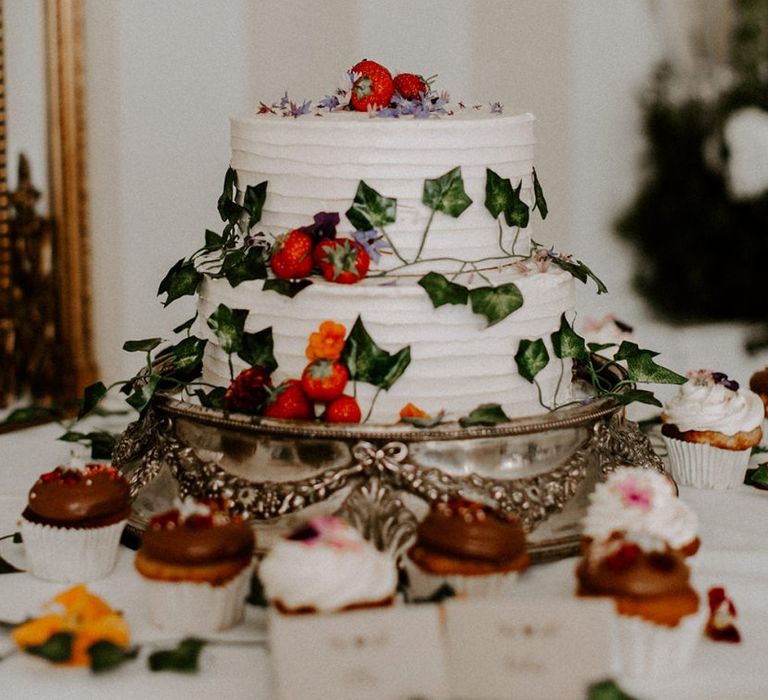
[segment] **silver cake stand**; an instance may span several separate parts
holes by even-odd
[[[129,426],[119,441],[112,460],[129,478],[135,500],[130,527],[141,533],[149,517],[170,507],[175,496],[222,497],[231,502],[236,511],[253,522],[260,548],[268,548],[273,540],[312,515],[338,513],[348,519],[381,549],[398,555],[413,541],[416,525],[432,502],[458,495],[479,500],[519,516],[528,535],[530,553],[536,562],[576,554],[579,546],[579,524],[594,484],[620,463],[664,472],[663,463],[637,425],[625,419],[623,407],[610,397],[495,426],[462,428],[456,422],[424,430],[408,426],[333,425],[316,422],[272,420],[206,408],[165,395],[157,395],[141,419]]]

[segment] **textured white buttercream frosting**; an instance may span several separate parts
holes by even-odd
[[[395,561],[388,555],[379,551],[348,524],[334,517],[319,517],[308,522],[317,535],[305,540],[284,539],[278,542],[260,564],[258,572],[269,601],[279,600],[287,609],[311,608],[319,612],[337,611],[352,605],[381,602],[394,596],[397,580]]]
[[[664,413],[666,422],[675,426],[682,432],[689,431],[714,431],[727,435],[734,435],[740,432],[753,430],[761,425],[765,416],[764,406],[759,396],[745,388],[739,388],[736,392],[719,383],[690,380],[681,386],[677,394],[665,406]]]
[[[624,538],[647,548],[650,541],[665,544],[674,549],[682,548],[695,540],[698,532],[698,517],[684,502],[677,498],[671,483],[667,477],[653,470],[625,467],[619,467],[609,475],[606,481],[597,485],[590,497],[590,504],[582,524],[584,535],[597,542],[605,541],[615,533],[621,533]]]

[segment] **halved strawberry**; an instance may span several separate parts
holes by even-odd
[[[309,276],[312,272],[313,264],[312,255],[313,239],[308,233],[295,229],[278,238],[274,247],[270,261],[270,267],[277,277],[284,280],[297,279]]]
[[[358,111],[367,111],[369,107],[378,108],[387,107],[394,93],[394,85],[392,77],[389,71],[379,63],[365,59],[352,67],[351,72],[358,75],[352,87],[350,101],[352,108]]]
[[[301,381],[296,379],[288,379],[280,384],[269,397],[264,412],[265,416],[275,418],[309,420],[314,419],[314,407],[312,402],[303,391]]]
[[[321,417],[321,419],[327,422],[338,423],[360,423],[362,418],[361,410],[358,403],[355,398],[347,395],[342,395],[330,403],[329,403]]]
[[[412,73],[401,73],[396,76],[393,82],[396,92],[405,99],[411,100],[418,99],[421,94],[427,94],[429,91],[428,83],[420,76]]]
[[[327,402],[334,400],[342,394],[349,378],[349,373],[345,365],[337,360],[317,359],[309,363],[302,374],[301,383],[303,389],[307,396],[316,401]]]
[[[261,365],[256,365],[240,372],[227,389],[223,402],[226,409],[236,411],[253,414],[260,414],[268,395],[271,385],[269,373]]]
[[[345,238],[346,239],[323,240],[315,246],[313,253],[314,260],[326,280],[341,284],[352,284],[358,282],[366,276],[370,265],[370,256],[362,245],[353,239]]]

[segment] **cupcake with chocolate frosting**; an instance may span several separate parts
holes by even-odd
[[[362,608],[386,606],[393,602],[397,583],[397,574],[394,560],[387,554],[378,550],[347,522],[335,516],[321,516],[312,519],[275,545],[260,563],[258,572],[268,600],[283,614],[292,614],[336,612]]]
[[[252,559],[255,548],[255,539],[251,526],[237,516],[232,516],[217,503],[203,504],[187,499],[171,510],[151,518],[135,560],[135,567],[145,580],[150,620],[158,627],[171,631],[200,634],[226,629],[241,621],[252,572]]]
[[[750,390],[757,394],[763,402],[765,410],[766,417],[768,417],[768,366],[763,369],[756,372],[750,377]]]
[[[688,382],[682,385],[678,393],[664,408],[662,432],[668,452],[671,473],[678,483],[703,488],[734,488],[742,483],[752,448],[761,441],[764,404],[754,392],[739,387],[738,383],[722,373],[708,370],[688,372]]]
[[[67,583],[88,581],[105,577],[114,567],[121,535],[131,510],[130,491],[128,483],[116,468],[102,464],[83,464],[74,460],[70,466],[60,466],[50,472],[41,475],[30,490],[27,504],[21,516],[20,527],[30,573],[39,578]]]
[[[483,504],[461,498],[434,503],[418,527],[416,544],[407,552],[408,573],[413,594],[418,597],[428,596],[443,584],[449,584],[458,595],[484,596],[502,595],[529,564],[524,532],[519,519],[512,514],[504,515]]]

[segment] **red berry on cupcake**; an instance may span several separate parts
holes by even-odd
[[[427,94],[429,91],[428,83],[420,76],[412,73],[401,73],[396,76],[393,81],[395,90],[399,95],[405,99],[410,100],[418,99],[423,94]]]
[[[312,402],[303,390],[301,381],[296,379],[288,379],[279,385],[268,399],[264,412],[265,416],[273,418],[310,420],[314,418],[314,407]]]
[[[307,396],[313,400],[326,403],[332,401],[341,395],[349,379],[349,372],[344,364],[335,360],[319,359],[309,363],[302,374],[301,385]]]
[[[244,370],[237,375],[228,388],[224,397],[224,407],[229,410],[253,414],[260,414],[268,397],[271,386],[270,375],[262,366],[257,365]]]
[[[321,418],[326,422],[337,423],[360,423],[362,418],[361,410],[358,403],[355,398],[347,395],[342,395],[328,404]]]
[[[357,75],[352,87],[350,101],[352,108],[358,111],[366,111],[370,108],[382,108],[388,105],[394,93],[394,83],[390,72],[383,66],[377,62],[365,59],[352,67],[351,72]]]
[[[270,266],[274,274],[280,279],[286,280],[304,278],[311,274],[313,266],[312,252],[313,242],[311,235],[298,229],[291,231],[277,239],[270,261]]]
[[[343,284],[354,284],[365,277],[370,266],[370,256],[363,246],[353,239],[337,239],[331,240],[325,239],[316,245],[313,252],[313,257],[323,276],[328,281]]]

